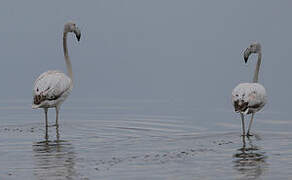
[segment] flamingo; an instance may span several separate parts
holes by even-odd
[[[258,55],[258,58],[256,68],[254,73],[253,82],[251,83],[241,83],[234,88],[232,92],[232,103],[234,107],[235,111],[235,112],[240,113],[242,122],[242,126],[243,136],[245,136],[245,128],[244,115],[251,114],[251,117],[250,122],[248,127],[247,136],[251,136],[250,132],[254,117],[254,114],[259,111],[263,108],[267,101],[267,97],[266,92],[264,86],[258,83],[258,77],[261,61],[262,54],[261,51],[261,47],[260,43],[255,42],[250,45],[244,52],[244,59],[245,63],[247,63],[249,56],[254,53]]]
[[[33,109],[42,108],[44,109],[45,115],[46,136],[47,138],[48,122],[48,118],[47,116],[48,108],[55,108],[56,112],[56,127],[58,127],[58,122],[59,110],[61,105],[68,96],[72,90],[73,86],[73,78],[72,67],[68,53],[67,44],[67,34],[71,32],[75,34],[78,41],[80,40],[81,34],[79,29],[74,22],[69,22],[64,25],[63,38],[63,48],[66,65],[68,76],[64,73],[60,71],[56,70],[52,70],[42,73],[36,80],[34,84],[33,93],[33,102],[32,107]]]

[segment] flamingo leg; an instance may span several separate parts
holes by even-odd
[[[60,127],[56,126],[56,141],[59,142],[60,141],[59,128]]]
[[[247,136],[252,136],[252,134],[250,134],[250,130],[253,122],[254,117],[254,113],[252,113],[251,118],[248,129]]]
[[[243,113],[240,113],[242,121],[242,132],[243,132],[242,136],[245,136],[245,126],[244,117]]]
[[[48,112],[48,108],[44,108],[45,116],[45,126],[46,130],[45,135],[46,141],[48,138],[48,118],[47,114]]]
[[[54,108],[56,109],[56,126],[58,129],[59,125],[58,123],[59,111],[59,107]]]
[[[242,148],[243,154],[245,152],[246,148],[246,143],[245,136],[242,136],[242,140],[243,144]]]

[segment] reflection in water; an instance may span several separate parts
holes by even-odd
[[[33,152],[34,152],[33,156],[35,163],[34,173],[38,179],[71,179],[77,176],[74,165],[75,165],[75,154],[73,150],[72,144],[67,141],[60,140],[60,137],[58,127],[56,127],[56,141],[49,141],[47,137],[45,141],[39,142],[34,143],[33,148]]]
[[[266,155],[265,157],[265,152],[260,151],[260,147],[253,145],[251,138],[247,138],[248,142],[248,144],[246,144],[246,137],[242,136],[243,145],[242,146],[238,151],[238,152],[234,154],[235,161],[233,162],[235,163],[234,168],[238,171],[241,178],[246,179],[256,179],[260,177],[265,169],[267,168],[267,164],[264,160],[268,157]],[[255,137],[258,138],[260,137]]]

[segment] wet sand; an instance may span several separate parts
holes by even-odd
[[[287,179],[292,178],[292,134],[291,130],[292,122],[287,114],[267,112],[257,114],[253,128],[254,136],[244,139],[240,136],[241,126],[239,117],[229,109],[206,111],[190,107],[185,107],[179,103],[170,103],[166,101],[142,100],[78,100],[74,99],[64,105],[61,111],[60,125],[58,129],[54,126],[49,127],[49,139],[45,140],[44,115],[42,110],[32,111],[27,100],[2,102],[0,112],[1,116],[0,137],[0,179],[135,179],[277,179]],[[49,124],[54,124],[55,111],[51,110],[49,114]]]

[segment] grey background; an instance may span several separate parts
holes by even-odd
[[[32,88],[35,78],[44,71],[57,69],[65,71],[62,48],[62,32],[64,23],[69,20],[74,20],[83,32],[79,44],[72,34],[69,38],[69,52],[73,66],[75,81],[75,87],[67,103],[76,98],[107,98],[138,99],[178,101],[187,106],[212,109],[216,108],[231,109],[230,97],[232,89],[240,82],[252,81],[256,56],[252,56],[252,60],[245,66],[241,52],[253,41],[258,41],[262,44],[263,58],[259,80],[267,89],[269,101],[266,111],[275,112],[289,112],[291,96],[291,38],[292,27],[291,22],[291,1],[237,1],[233,0],[227,1],[159,0],[105,1],[61,1],[57,0],[45,1],[26,1],[1,1],[0,12],[0,50],[0,75],[1,89],[0,100],[15,99],[23,99],[31,103]]]

